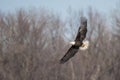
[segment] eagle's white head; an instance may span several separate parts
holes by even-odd
[[[89,45],[89,41],[88,40],[84,40],[82,46],[81,45],[80,50],[84,50],[88,49]],[[69,43],[72,45],[75,45],[75,41],[73,41]]]
[[[88,40],[84,40],[86,41],[83,41],[83,43],[81,47],[80,46],[80,50],[84,50],[88,49],[89,45],[89,41]]]

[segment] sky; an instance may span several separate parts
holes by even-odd
[[[55,13],[61,14],[63,16],[61,17],[66,17],[68,8],[72,8],[70,9],[77,11],[82,10],[86,12],[87,12],[87,11],[90,6],[94,9],[97,10],[102,13],[108,15],[111,11],[112,10],[115,8],[118,1],[119,0],[0,0],[0,10],[3,12],[13,12],[18,9],[22,8],[28,10],[32,8],[34,8],[38,9],[42,7],[43,8],[53,11]]]

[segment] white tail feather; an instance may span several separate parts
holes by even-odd
[[[73,41],[69,43],[72,45],[75,45],[75,41]]]

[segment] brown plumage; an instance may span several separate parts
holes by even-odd
[[[85,39],[87,31],[87,19],[85,17],[81,17],[81,23],[79,28],[78,31],[75,41],[75,44],[71,46],[67,52],[60,61],[60,63],[64,63],[74,56],[78,51],[80,46],[82,46],[83,42],[84,38]]]

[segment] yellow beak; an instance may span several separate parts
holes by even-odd
[[[89,41],[85,40],[87,41],[83,41],[82,46],[81,44],[80,50],[84,50],[88,49],[89,45]]]

